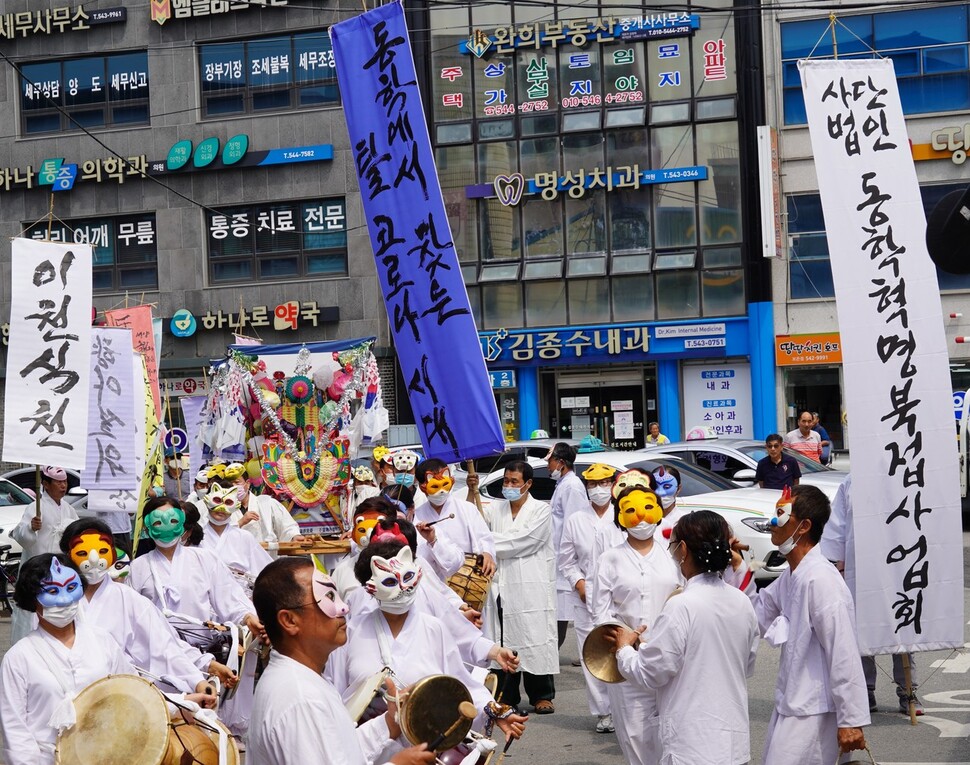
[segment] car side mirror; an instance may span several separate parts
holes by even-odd
[[[68,490],[67,494],[70,496],[86,496],[88,493],[87,489],[83,488],[80,486],[76,486]]]
[[[746,468],[736,471],[732,478],[733,481],[740,484],[746,484],[750,485],[754,484],[756,477],[756,471],[750,468]]]

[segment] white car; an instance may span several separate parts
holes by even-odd
[[[5,479],[15,484],[29,494],[34,494],[36,485],[36,470],[34,466],[30,466],[9,471],[1,476],[0,479]],[[81,473],[67,468],[66,472],[68,485],[68,492],[66,498],[69,503],[75,506],[86,501],[87,491],[80,487]]]
[[[10,481],[0,478],[0,545],[10,545],[9,556],[19,555],[22,550],[21,545],[10,537],[10,533],[20,522],[27,507],[34,504],[34,500],[19,487]]]
[[[598,462],[608,464],[622,470],[636,468],[652,471],[661,466],[674,466],[681,474],[681,490],[677,501],[678,507],[694,510],[705,509],[714,511],[726,519],[735,536],[749,547],[756,579],[763,584],[777,577],[787,565],[770,540],[770,533],[765,530],[766,523],[775,515],[775,506],[781,492],[776,490],[753,488],[739,488],[728,479],[673,456],[658,451],[654,453],[605,451],[578,454],[574,469],[579,475],[590,465]],[[533,485],[531,493],[535,498],[549,502],[557,482],[550,478],[545,460],[530,456],[527,460],[533,469]],[[482,478],[480,486],[483,504],[502,497],[502,481],[504,473],[504,467]]]
[[[646,457],[657,452],[677,456],[686,461],[722,475],[740,486],[755,486],[756,469],[759,461],[768,455],[764,442],[755,440],[714,438],[710,439],[684,441],[648,447],[637,451]],[[842,471],[833,470],[785,446],[783,452],[797,461],[801,472],[800,483],[817,486],[831,499],[848,474]]]

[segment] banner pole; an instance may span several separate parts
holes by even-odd
[[[41,512],[40,508],[41,496],[41,469],[39,465],[35,465],[35,518],[41,519]]]
[[[902,660],[906,690],[908,702],[908,709],[911,725],[917,725],[915,705],[912,683],[912,670],[909,653],[902,653]]]

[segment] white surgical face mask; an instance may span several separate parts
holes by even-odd
[[[673,507],[676,501],[676,496],[674,495],[660,497],[661,507],[666,511]]]
[[[438,507],[444,504],[450,495],[450,490],[443,490],[433,494],[427,495],[429,502],[434,506]]]
[[[94,585],[99,584],[108,574],[109,569],[95,568],[91,568],[82,572],[82,577],[87,584]]]
[[[607,487],[598,486],[588,489],[588,495],[591,502],[598,506],[602,506],[609,502],[611,498],[611,489]]]
[[[197,496],[201,498],[206,496],[208,492],[208,487],[204,485],[203,487],[196,489]]]
[[[250,487],[244,484],[241,485],[237,484],[236,486],[237,492],[236,497],[240,502],[250,494]]]
[[[559,468],[555,470],[551,471],[550,476],[553,480],[558,481],[562,478],[562,472]]]
[[[522,495],[522,491],[517,487],[503,487],[502,492],[504,498],[510,502],[518,501]]]
[[[66,606],[60,606],[45,608],[42,616],[40,617],[56,628],[62,628],[74,621],[78,610],[78,602],[76,601]]]
[[[651,524],[641,521],[637,526],[627,529],[629,535],[638,540],[645,540],[653,537],[657,526],[657,524]]]
[[[224,526],[230,523],[230,517],[228,516],[222,519],[217,519],[214,514],[209,514],[209,523],[215,526]]]
[[[798,528],[796,528],[795,532],[787,539],[777,546],[779,551],[784,557],[791,553],[799,541],[796,537],[798,534]]]
[[[417,594],[417,588],[402,593],[392,601],[380,601],[380,610],[392,614],[402,614],[408,612]]]
[[[157,547],[164,548],[170,548],[176,546],[181,541],[178,537],[174,539],[167,542],[164,542],[160,540],[154,540]]]

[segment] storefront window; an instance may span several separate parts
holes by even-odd
[[[617,322],[630,322],[642,320],[642,316],[654,316],[653,276],[649,275],[633,275],[612,279],[613,303],[613,319]]]
[[[523,326],[522,307],[522,294],[518,284],[489,284],[481,286],[482,294],[482,329],[495,329],[509,327]]]
[[[473,60],[459,52],[459,43],[468,37],[469,15],[468,8],[449,8],[437,6],[430,10],[431,26],[430,46],[432,67],[432,104],[434,119],[437,123],[471,119],[474,108],[472,100]]]
[[[609,285],[606,279],[588,279],[584,280],[568,280],[570,324],[590,324],[605,323],[610,321]]]
[[[738,139],[738,128],[735,122],[697,124],[696,133],[698,164],[709,168],[709,180],[700,182],[697,187],[700,207],[702,244],[720,244],[742,242],[741,210],[740,149]]]
[[[478,261],[478,253],[476,209],[474,201],[466,198],[465,187],[474,183],[474,151],[471,145],[440,147],[436,152],[435,161],[453,239],[460,262]]]
[[[688,318],[700,315],[700,304],[698,290],[697,275],[696,271],[674,271],[657,274],[656,288],[657,292],[657,318],[662,319]]]

